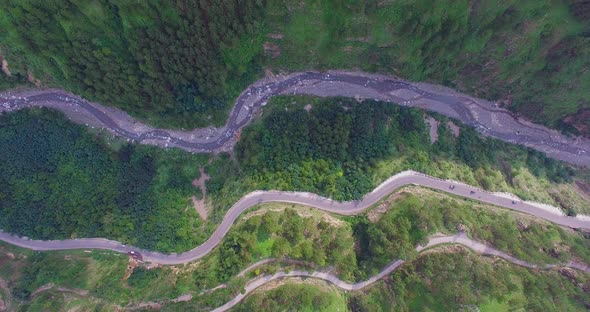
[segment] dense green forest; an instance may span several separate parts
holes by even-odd
[[[412,169],[443,178],[452,178],[495,191],[510,191],[523,197],[559,205],[571,214],[587,211],[587,200],[568,182],[585,177],[576,177],[572,168],[536,152],[480,136],[472,130],[462,127],[457,138],[448,127],[439,126],[439,140],[431,145],[422,111],[371,101],[361,103],[347,99],[324,99],[301,97],[276,97],[267,107],[268,113],[245,130],[232,158],[228,155],[195,155],[174,149],[164,149],[121,142],[69,122],[61,114],[45,109],[24,110],[0,116],[0,145],[19,147],[0,150],[0,183],[5,186],[0,191],[0,226],[3,230],[38,239],[52,239],[86,237],[104,237],[150,249],[170,252],[188,250],[203,242],[217,226],[229,208],[243,195],[256,189],[273,189],[310,191],[341,200],[360,198],[390,176],[403,170]],[[202,166],[211,178],[206,184],[209,220],[199,220],[192,206],[191,197],[201,192],[190,183],[199,175]],[[303,108],[311,102],[313,108],[308,112]],[[449,120],[439,116],[442,125]]]
[[[117,0],[91,1],[86,0],[32,1],[7,0],[0,3],[0,50],[15,73],[30,71],[46,85],[62,87],[108,105],[114,105],[155,124],[179,127],[190,127],[223,123],[233,100],[246,85],[262,75],[263,68],[286,71],[314,69],[358,69],[388,73],[415,80],[425,80],[444,84],[472,94],[501,101],[512,109],[534,120],[571,131],[590,131],[587,118],[562,119],[590,106],[590,72],[585,70],[590,64],[590,4],[584,0],[441,0],[411,0],[378,2],[365,0],[311,0],[294,3],[288,0],[154,1],[133,2]]]
[[[326,99],[303,97],[274,97],[263,118],[245,129],[236,148],[239,163],[249,180],[260,188],[269,189],[303,190],[321,194],[339,200],[348,200],[360,198],[389,176],[403,170],[411,169],[443,178],[454,178],[492,190],[498,190],[499,186],[506,185],[511,191],[525,198],[535,198],[532,186],[520,185],[518,172],[527,171],[520,176],[531,175],[537,180],[543,179],[552,183],[567,183],[573,181],[574,169],[547,157],[541,153],[489,138],[479,136],[477,132],[468,128],[462,128],[457,138],[446,125],[449,120],[441,116],[436,116],[441,122],[438,131],[438,140],[432,145],[423,111],[370,100],[361,103],[349,98]],[[583,209],[583,202],[562,207],[573,214],[578,209]],[[304,108],[308,104],[312,106],[309,112]],[[554,197],[570,197],[554,193]],[[525,184],[538,183],[528,180]]]
[[[198,176],[199,163],[205,162],[207,158],[178,151],[138,145],[118,144],[119,150],[114,150],[102,139],[88,132],[85,127],[72,124],[56,112],[44,108],[0,115],[0,156],[0,226],[3,230],[39,239],[50,239],[88,237],[108,237],[147,248],[169,251],[190,249],[204,238],[201,224],[194,209],[188,209],[190,195],[199,191],[190,184]]]
[[[0,3],[0,49],[12,65],[24,64],[47,84],[60,86],[89,98],[117,106],[152,122],[177,126],[200,126],[224,121],[229,103],[245,86],[244,81],[251,81],[256,68],[255,55],[250,56],[243,54],[224,57],[227,49],[237,44],[241,37],[253,32],[262,13],[262,5],[256,1],[144,1],[140,2],[118,1],[57,0],[43,1],[10,1]]]

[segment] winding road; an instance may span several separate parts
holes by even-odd
[[[500,108],[494,103],[459,93],[445,87],[421,83],[414,83],[391,77],[357,72],[328,71],[323,73],[317,72],[306,72],[261,79],[243,91],[236,101],[225,126],[220,128],[211,127],[186,131],[157,129],[141,123],[120,110],[90,102],[61,90],[40,90],[0,93],[0,112],[8,112],[31,106],[44,106],[60,110],[75,122],[102,128],[131,141],[168,147],[177,147],[192,152],[211,152],[229,150],[233,147],[242,128],[252,120],[258,110],[273,96],[288,94],[300,94],[320,96],[339,96],[372,99],[396,103],[400,105],[424,108],[460,120],[467,125],[474,127],[482,134],[513,143],[527,146],[544,152],[551,157],[579,165],[590,166],[590,140],[582,137],[567,137],[558,132],[516,117],[507,110]]]
[[[17,246],[41,251],[54,250],[85,249],[107,249],[122,253],[137,252],[143,256],[144,261],[167,265],[181,264],[197,260],[203,257],[213,250],[222,240],[233,224],[244,211],[258,204],[266,202],[280,202],[300,204],[310,206],[328,212],[345,215],[357,214],[370,207],[397,189],[407,185],[415,185],[422,186],[490,204],[529,214],[563,226],[586,230],[590,230],[590,219],[565,216],[557,207],[550,208],[546,205],[524,201],[513,195],[502,193],[492,193],[459,182],[435,178],[427,175],[412,171],[405,171],[391,177],[360,200],[345,202],[339,202],[315,194],[302,192],[264,191],[254,191],[243,197],[231,207],[225,215],[221,223],[209,238],[201,245],[189,251],[179,254],[166,254],[140,249],[136,247],[123,245],[119,242],[100,238],[90,238],[48,241],[32,240],[26,238],[18,237],[8,233],[0,232],[0,240]]]
[[[120,110],[89,102],[62,90],[35,90],[0,93],[0,112],[9,112],[27,107],[42,106],[60,110],[73,121],[93,127],[100,127],[131,141],[165,147],[177,147],[192,152],[212,152],[230,150],[235,143],[242,128],[250,122],[257,112],[273,96],[284,94],[300,94],[320,96],[339,96],[372,99],[396,103],[400,105],[423,108],[460,120],[467,125],[474,127],[482,134],[513,143],[527,146],[544,152],[551,157],[579,165],[590,166],[590,140],[579,137],[567,137],[554,130],[518,118],[491,102],[471,97],[443,87],[421,83],[414,83],[390,77],[356,72],[329,71],[324,73],[314,72],[295,73],[287,76],[262,79],[249,87],[239,96],[225,126],[220,128],[212,127],[188,131],[156,129],[139,122]],[[361,200],[346,202],[339,202],[313,194],[300,192],[256,191],[245,196],[230,208],[219,226],[204,244],[181,254],[164,254],[124,245],[119,242],[99,238],[47,241],[32,240],[0,231],[0,239],[14,245],[35,250],[106,249],[122,253],[139,252],[145,261],[160,264],[180,264],[198,260],[213,250],[221,241],[233,224],[244,211],[260,203],[269,202],[283,202],[307,205],[324,211],[346,215],[357,214],[370,207],[395,190],[407,185],[418,185],[536,216],[560,225],[578,229],[590,230],[590,219],[564,216],[559,209],[536,203],[523,201],[514,195],[488,192],[459,182],[439,179],[411,171],[406,171],[391,177]],[[354,284],[347,283],[328,273],[299,271],[281,272],[253,280],[246,287],[246,291],[215,311],[225,311],[261,285],[280,278],[302,276],[324,279],[345,290],[358,290],[371,284],[392,272],[402,264],[402,259],[391,263],[377,275],[366,281]],[[459,243],[479,253],[497,256],[520,265],[533,268],[539,267],[472,240],[461,233],[455,236],[433,237],[427,246],[417,247],[418,251],[443,243]],[[588,272],[588,266],[571,262],[568,266]]]
[[[293,270],[288,272],[281,271],[271,275],[264,275],[252,280],[244,287],[245,291],[239,294],[223,305],[213,310],[213,312],[220,312],[229,310],[258,288],[272,281],[286,278],[301,277],[314,278],[324,280],[332,284],[345,291],[357,291],[373,284],[379,280],[389,275],[403,264],[404,260],[395,260],[389,264],[379,273],[364,281],[356,283],[350,283],[342,280],[330,273],[314,271],[312,272],[297,270]],[[468,238],[464,231],[455,235],[449,236],[432,236],[426,246],[417,246],[416,251],[420,252],[425,249],[444,244],[458,244],[466,247],[481,255],[489,255],[501,258],[515,264],[529,268],[540,269],[549,269],[561,266],[572,268],[586,272],[590,272],[590,267],[582,263],[571,261],[567,264],[561,265],[550,264],[546,265],[539,265],[530,263],[513,257],[492,247]],[[255,268],[272,262],[273,259],[266,259],[255,263],[239,273],[242,276],[249,271]]]

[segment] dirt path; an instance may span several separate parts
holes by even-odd
[[[199,168],[200,173],[200,177],[192,182],[192,185],[199,188],[201,190],[202,196],[200,200],[195,196],[193,194],[192,199],[193,205],[195,209],[198,213],[202,220],[207,220],[208,214],[206,207],[206,181],[211,178],[205,172],[203,167]]]
[[[431,117],[428,117],[426,120],[427,124],[429,125],[429,129],[430,139],[431,144],[434,144],[438,139],[438,128],[440,123],[435,119]]]

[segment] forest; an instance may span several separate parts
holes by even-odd
[[[58,239],[88,237],[106,237],[146,248],[167,251],[177,251],[190,249],[203,238],[200,221],[194,209],[188,209],[190,196],[199,191],[191,185],[191,180],[199,176],[198,167],[206,158],[175,150],[167,151],[140,145],[118,144],[118,150],[114,150],[103,138],[89,132],[85,127],[72,124],[59,113],[45,109],[35,109],[0,115],[0,156],[0,228],[6,231],[40,239]]]
[[[68,121],[59,113],[46,109],[25,110],[0,116],[0,145],[21,147],[0,149],[0,183],[5,186],[0,191],[0,226],[3,230],[37,239],[59,239],[85,237],[105,237],[144,248],[167,252],[190,250],[205,241],[217,226],[227,211],[240,197],[251,191],[269,189],[309,191],[340,200],[358,199],[396,172],[412,169],[443,178],[453,178],[494,191],[510,191],[522,197],[557,204],[569,213],[587,212],[586,201],[568,183],[575,179],[587,179],[580,169],[577,177],[572,168],[536,152],[479,136],[475,131],[462,127],[460,135],[456,138],[447,127],[440,127],[438,141],[431,145],[423,111],[372,101],[360,103],[347,99],[325,99],[302,97],[277,97],[272,100],[263,117],[245,129],[232,157],[228,155],[196,155],[177,150],[130,144]],[[201,166],[212,179],[206,182],[208,219],[201,221],[192,205],[191,196],[202,194],[191,182],[199,177]],[[308,113],[303,107],[310,103],[314,105]],[[448,120],[435,115],[443,124]]]
[[[382,182],[374,178],[380,174],[382,163],[397,164],[399,169],[381,177],[385,178],[400,171],[410,169],[447,179],[453,173],[443,167],[442,163],[453,162],[464,165],[471,171],[478,174],[475,183],[486,189],[494,189],[497,183],[482,171],[498,171],[502,176],[503,183],[513,184],[513,171],[519,167],[525,168],[538,178],[545,178],[554,183],[565,183],[573,181],[574,169],[535,151],[481,136],[473,129],[462,127],[459,136],[455,137],[447,126],[440,126],[438,140],[431,144],[423,111],[370,100],[359,103],[355,100],[346,98],[275,97],[260,121],[245,129],[236,147],[236,153],[242,170],[262,189],[272,189],[303,190],[321,194],[339,200],[358,199]],[[308,113],[303,106],[308,104],[313,106]],[[445,124],[449,120],[441,116],[436,116]]]
[[[257,1],[226,0],[222,1],[144,1],[140,2],[118,1],[55,0],[43,1],[8,1],[0,2],[0,49],[12,65],[24,64],[45,83],[62,87],[88,98],[121,108],[155,124],[164,124],[177,127],[206,125],[225,121],[230,103],[257,71],[258,64],[254,55],[249,57],[243,54],[224,57],[224,51],[255,29],[262,12],[262,4]]]
[[[570,132],[588,134],[588,118],[574,116],[589,108],[590,72],[585,70],[590,64],[590,4],[584,0],[441,0],[411,0],[379,2],[364,0],[308,0],[295,5],[289,0],[157,1],[132,2],[117,0],[92,1],[82,0],[19,1],[8,0],[0,3],[0,49],[14,73],[25,77],[30,72],[47,86],[60,87],[101,103],[118,107],[155,125],[181,128],[223,124],[234,99],[248,84],[261,77],[265,69],[287,72],[315,69],[353,69],[397,75],[407,79],[443,84],[476,96],[497,100],[502,105],[535,121]]]

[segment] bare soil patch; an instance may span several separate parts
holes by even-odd
[[[195,209],[201,218],[203,220],[207,220],[208,214],[205,206],[206,200],[206,187],[205,182],[211,178],[205,172],[203,167],[199,168],[200,173],[200,177],[192,182],[193,186],[197,187],[201,190],[202,194],[202,199],[199,200],[196,196],[192,196],[193,205]]]
[[[463,252],[469,249],[461,245],[457,245],[449,244],[450,245],[445,245],[433,247],[420,252],[420,256],[422,256],[433,253],[454,253]]]
[[[580,180],[575,180],[575,185],[586,195],[590,196],[590,184]]]
[[[37,87],[41,87],[41,82],[38,78],[37,80],[30,71],[27,71],[27,80],[31,83],[32,83]]]
[[[393,202],[402,195],[403,191],[401,192],[397,192],[393,194],[386,199],[373,209],[370,210],[367,214],[368,219],[372,222],[377,222],[383,214],[389,210]]]
[[[458,137],[460,134],[460,128],[451,121],[449,121],[448,120],[447,125],[455,137]]]
[[[0,58],[2,71],[8,76],[11,76],[11,73],[8,67],[8,64],[6,60],[2,54],[0,52]]]
[[[10,297],[9,297],[7,298],[6,299],[6,303],[1,297],[0,300],[0,311],[4,311],[7,310],[7,307],[10,303]],[[6,291],[7,296],[10,296],[10,292],[9,291],[7,282],[2,279],[0,279],[0,290],[4,289],[5,293]]]
[[[265,55],[269,56],[274,59],[280,56],[281,51],[280,47],[276,44],[269,42],[264,42],[263,47]]]
[[[438,130],[439,122],[435,119],[431,117],[428,117],[426,120],[430,127],[430,132],[429,130],[431,144],[434,144],[438,139]]]
[[[354,42],[369,43],[371,40],[371,38],[367,36],[365,37],[347,37],[345,40],[349,42]]]
[[[284,35],[281,33],[270,33],[266,35],[268,36],[267,37],[272,39],[276,39],[279,40],[284,38]]]
[[[122,279],[122,281],[126,281],[131,275],[136,267],[140,266],[140,263],[132,258],[133,257],[129,257],[129,261],[124,275]]]
[[[261,293],[269,291],[275,289],[288,283],[291,284],[303,284],[317,287],[325,290],[330,291],[334,289],[332,285],[322,280],[313,278],[291,277],[272,281],[256,289],[255,293]]]

